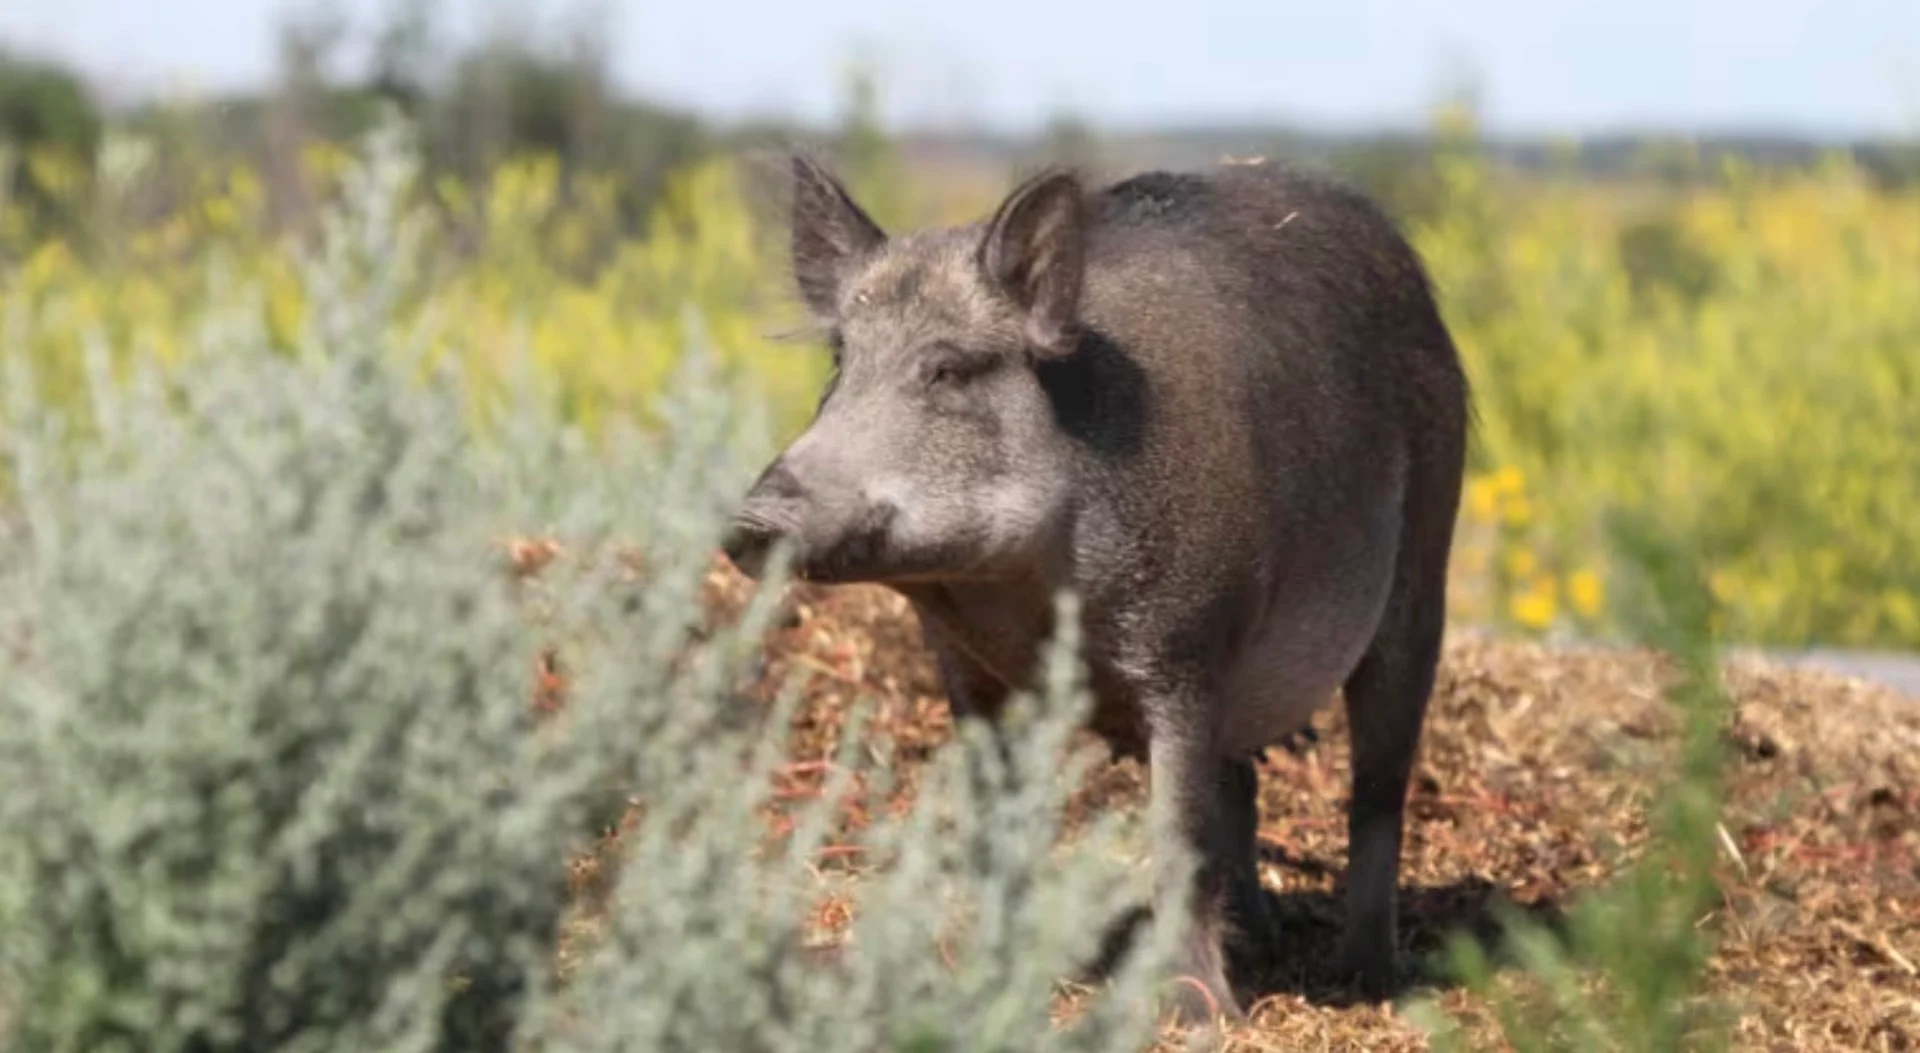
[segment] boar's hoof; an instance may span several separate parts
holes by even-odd
[[[1171,978],[1162,1006],[1163,1019],[1175,1027],[1186,1028],[1205,1027],[1244,1022],[1245,1015],[1236,998],[1221,976],[1216,975],[1210,984],[1191,974],[1181,974]]]
[[[1233,988],[1228,981],[1225,970],[1226,963],[1217,938],[1204,930],[1189,934],[1183,963],[1172,978],[1168,1009],[1179,1026],[1218,1021],[1239,1022],[1245,1019],[1244,1011]]]
[[[1399,964],[1393,948],[1362,948],[1354,944],[1347,944],[1342,946],[1335,960],[1336,977],[1367,1001],[1381,1001],[1391,997],[1399,987]]]

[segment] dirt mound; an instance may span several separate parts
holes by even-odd
[[[1734,757],[1723,819],[1719,909],[1700,921],[1717,939],[1709,987],[1738,1014],[1735,1047],[1744,1050],[1920,1050],[1920,707],[1860,681],[1742,663],[1729,667],[1726,681],[1738,706],[1726,734]],[[1495,904],[1505,902],[1547,920],[1619,868],[1645,839],[1648,796],[1666,781],[1676,728],[1658,689],[1660,662],[1640,652],[1565,652],[1516,643],[1461,637],[1448,646],[1413,787],[1402,884],[1403,940],[1416,958],[1459,929],[1493,938]],[[1263,875],[1291,937],[1247,1026],[1234,1033],[1229,1049],[1412,1050],[1425,1045],[1386,1005],[1353,1004],[1315,972],[1338,935],[1347,770],[1344,718],[1330,705],[1296,746],[1268,751],[1262,778]],[[870,734],[887,737],[909,766],[944,741],[952,729],[935,673],[904,602],[876,588],[797,589],[768,639],[767,664],[756,690],[765,698],[787,677],[798,677],[808,700],[794,728],[795,757],[781,776],[784,796],[816,793],[850,701],[863,696],[879,706]],[[1145,796],[1139,769],[1123,762],[1100,774],[1082,800],[1086,806],[1136,806]],[[728,571],[714,572],[708,596],[721,616],[738,607],[748,587]],[[1448,990],[1444,1004],[1471,1014],[1475,1007],[1464,991]]]

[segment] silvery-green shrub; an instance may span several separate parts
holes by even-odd
[[[403,206],[410,157],[391,129],[372,142],[304,277],[316,309],[299,355],[272,354],[247,289],[231,289],[234,311],[210,315],[195,356],[174,368],[117,370],[98,346],[86,419],[64,419],[32,399],[33,380],[6,349],[0,553],[0,1041],[8,1050],[249,1051],[554,1050],[1113,1050],[1141,1048],[1173,929],[1159,924],[1074,1029],[1048,1027],[1054,984],[1091,956],[1101,928],[1143,894],[1128,829],[1101,821],[1063,845],[1057,820],[1075,769],[1060,763],[1083,700],[1069,631],[1054,650],[1045,690],[1022,704],[1009,758],[971,732],[936,757],[904,818],[882,813],[860,842],[873,871],[850,883],[815,862],[833,827],[826,803],[803,809],[783,848],[769,848],[763,816],[783,716],[739,697],[777,581],[733,628],[704,633],[698,591],[727,500],[764,452],[758,418],[703,370],[697,337],[660,429],[590,444],[549,411],[531,374],[512,406],[473,406],[457,375],[423,362],[434,311],[422,232]],[[565,865],[632,802],[642,808],[603,914],[578,937],[578,966],[558,979],[555,954],[569,910]],[[574,675],[564,712],[542,724],[528,707],[535,654],[554,642]],[[810,904],[834,891],[855,903],[850,939],[831,957],[809,950],[801,923]],[[499,542],[522,532],[560,537],[567,554],[536,582],[507,574]],[[882,793],[891,769],[883,751],[851,729],[838,771],[864,770]],[[8,332],[34,325],[33,307],[17,307]]]

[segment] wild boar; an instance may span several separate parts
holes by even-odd
[[[790,256],[798,294],[832,350],[834,368],[812,423],[767,468],[739,507],[723,546],[743,573],[759,574],[775,541],[790,542],[796,574],[813,582],[878,583],[903,593],[920,620],[956,715],[993,720],[1013,689],[1031,682],[1059,589],[1078,595],[1096,731],[1118,752],[1146,762],[1153,797],[1197,856],[1185,968],[1231,1016],[1241,1010],[1228,976],[1244,978],[1276,936],[1256,868],[1256,755],[1300,727],[1341,688],[1351,726],[1352,779],[1342,976],[1379,995],[1397,976],[1396,896],[1406,791],[1439,658],[1469,419],[1469,386],[1420,260],[1389,219],[1358,190],[1274,163],[1140,174],[1093,189],[1074,170],[1049,169],[1022,182],[981,222],[896,234],[885,233],[823,165],[793,157]]]

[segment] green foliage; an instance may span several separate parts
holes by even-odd
[[[52,145],[80,154],[90,153],[101,133],[102,120],[80,78],[58,65],[0,52],[0,136],[25,149]]]
[[[1671,218],[1662,217],[1633,222],[1624,227],[1619,234],[1619,256],[1633,292],[1642,303],[1656,303],[1665,297],[1695,308],[1712,292],[1717,276],[1713,259],[1688,240],[1686,235]]]
[[[348,147],[377,126],[392,107],[419,130],[423,165],[431,183],[452,178],[481,191],[502,168],[535,159],[557,161],[568,193],[577,179],[607,185],[612,208],[597,217],[611,237],[629,237],[644,231],[669,183],[687,167],[714,155],[724,138],[697,114],[660,103],[621,95],[605,59],[606,28],[588,21],[559,36],[528,8],[523,19],[500,23],[477,41],[455,45],[431,0],[404,0],[359,40],[336,11],[325,7],[281,25],[278,82],[269,91],[232,93],[199,102],[168,100],[141,104],[120,123],[156,144],[162,154],[227,165],[240,160],[266,177],[281,225],[299,227],[312,217],[301,165],[303,152],[317,145]],[[344,68],[343,48],[363,43],[368,54],[362,69]],[[168,172],[169,182],[191,180],[199,171]]]
[[[557,157],[568,175],[615,176],[617,213],[621,231],[641,231],[672,175],[711,152],[711,135],[693,115],[617,97],[598,44],[589,42],[563,52],[520,37],[499,36],[483,48],[457,58],[443,83],[430,82],[396,94],[408,103],[403,111],[424,126],[430,169],[481,184],[505,161],[529,157]]]
[[[688,354],[665,414],[670,443],[615,427],[597,448],[565,421],[537,373],[525,372],[482,435],[460,369],[423,359],[433,322],[396,313],[428,229],[400,205],[410,166],[390,142],[344,180],[350,189],[299,278],[311,304],[292,354],[277,354],[239,287],[209,309],[194,350],[169,370],[136,358],[122,375],[97,353],[86,381],[90,431],[77,441],[61,405],[35,401],[21,352],[44,317],[16,312],[6,352],[11,492],[0,517],[0,905],[0,1044],[10,1050],[234,1051],[1124,1049],[1139,1047],[1174,933],[1163,930],[1074,1029],[1049,1028],[1051,984],[1089,956],[1102,923],[1138,900],[1140,880],[1121,863],[1122,827],[1102,824],[1056,846],[1059,805],[1073,783],[1059,756],[1085,703],[1070,635],[1059,640],[1046,692],[1020,704],[1031,724],[1007,771],[976,734],[941,755],[907,818],[881,818],[863,837],[881,871],[855,889],[856,941],[828,966],[805,947],[804,909],[822,889],[816,850],[832,829],[831,792],[777,845],[763,823],[783,717],[735,698],[775,591],[762,591],[740,625],[709,630],[698,597],[722,511],[768,445],[754,405],[716,384],[707,355]],[[642,809],[607,916],[570,976],[557,973],[556,945],[567,922],[566,863],[632,801]],[[536,582],[514,581],[490,554],[502,537],[532,527],[565,539],[571,555]],[[537,649],[557,640],[575,683],[559,718],[536,723],[527,696]],[[886,759],[848,754],[841,766],[884,788]]]
[[[1445,206],[1444,189],[1435,171],[1434,145],[1418,137],[1378,136],[1336,148],[1332,153],[1330,164],[1340,175],[1362,188],[1399,221],[1405,223],[1426,221],[1438,215]]]
[[[103,130],[103,120],[88,90],[77,75],[56,64],[0,50],[0,212],[11,202],[24,211],[35,232],[55,231],[75,218],[64,210],[74,202],[52,165],[89,170]],[[44,158],[39,168],[27,163],[27,158]]]

